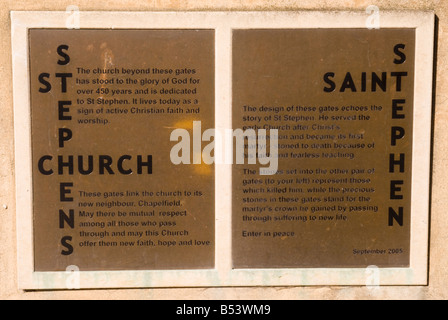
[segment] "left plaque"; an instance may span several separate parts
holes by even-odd
[[[175,150],[176,129],[193,132],[199,121],[203,130],[214,127],[214,49],[214,30],[85,30],[29,29],[29,44],[31,91],[31,127],[33,207],[34,267],[36,272],[65,271],[70,265],[86,271],[213,269],[215,261],[214,167],[209,165],[191,166],[176,166],[176,159],[190,157]]]

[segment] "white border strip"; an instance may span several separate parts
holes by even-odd
[[[216,165],[216,190],[220,190],[220,196],[216,198],[216,270],[88,272],[79,272],[80,288],[204,287],[247,286],[311,286],[334,285],[365,285],[370,273],[363,269],[352,268],[344,269],[266,269],[232,270],[231,248],[232,230],[232,198],[231,165]],[[80,28],[88,29],[216,29],[216,128],[220,130],[231,128],[232,94],[231,41],[232,29],[333,28],[366,28],[367,14],[362,12],[79,12]],[[416,45],[412,185],[411,268],[379,268],[380,285],[427,285],[429,197],[433,62],[434,12],[401,11],[397,12],[381,12],[381,28],[416,28]],[[62,272],[34,272],[33,247],[31,157],[30,99],[28,55],[28,28],[65,28],[69,12],[11,12],[12,25],[13,73],[15,140],[16,194],[18,245],[18,284],[20,289],[67,289],[69,282],[73,280],[73,274]]]

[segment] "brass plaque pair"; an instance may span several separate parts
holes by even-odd
[[[203,131],[215,128],[215,64],[215,35],[213,30],[68,30],[30,29],[29,34],[33,173],[34,249],[35,271],[63,271],[72,264],[85,271],[114,270],[163,270],[214,269],[215,258],[215,201],[223,190],[215,189],[215,166],[200,153],[205,145]],[[409,266],[410,248],[410,223],[415,37],[414,29],[295,29],[261,30],[233,30],[232,65],[232,114],[233,130],[267,130],[267,144],[258,143],[256,152],[273,150],[274,136],[278,139],[278,168],[270,175],[260,175],[261,162],[232,165],[232,255],[234,268],[274,268],[401,267]],[[246,140],[245,153],[248,161],[250,143]],[[192,149],[176,147],[180,141]]]

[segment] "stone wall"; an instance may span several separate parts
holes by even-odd
[[[448,236],[448,218],[445,207],[448,203],[448,155],[448,126],[443,122],[448,121],[448,75],[445,71],[448,67],[448,37],[445,33],[448,28],[448,2],[444,0],[248,0],[153,0],[149,1],[135,0],[115,0],[104,2],[94,2],[86,0],[71,1],[49,0],[41,2],[26,0],[3,0],[0,9],[0,96],[0,126],[1,130],[0,145],[0,299],[87,299],[91,298],[112,299],[350,299],[443,299],[448,298],[448,247],[444,244]],[[364,11],[370,5],[376,5],[382,10],[434,10],[438,18],[437,45],[437,63],[435,89],[432,194],[430,232],[429,287],[386,287],[373,290],[365,287],[248,288],[173,289],[103,290],[100,295],[95,291],[69,291],[25,292],[17,290],[16,224],[15,205],[13,114],[11,48],[11,24],[9,12],[12,10],[65,11],[68,5],[75,5],[84,11],[125,11],[196,10],[349,10]]]

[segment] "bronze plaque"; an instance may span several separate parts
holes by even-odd
[[[79,30],[31,29],[29,33],[33,172],[34,250],[35,271],[65,271],[68,266],[77,266],[82,271],[113,270],[157,270],[213,268],[215,259],[214,167],[209,165],[181,166],[174,164],[169,157],[174,143],[170,141],[171,134],[176,128],[192,131],[194,121],[201,121],[203,130],[214,127],[214,30]]]
[[[410,262],[411,183],[415,42],[415,29],[309,29],[293,30],[281,29],[277,30],[234,30],[233,35],[233,127],[244,129],[267,129],[268,140],[274,134],[268,130],[278,129],[278,171],[271,175],[260,175],[260,165],[236,165],[233,169],[233,268],[329,268],[346,267],[359,268],[374,265],[381,267],[408,267]],[[249,151],[246,143],[246,159]]]

